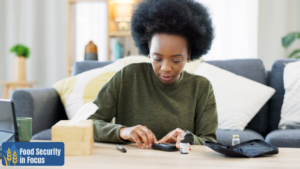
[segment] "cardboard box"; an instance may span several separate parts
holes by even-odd
[[[84,120],[74,125],[70,125],[68,124],[70,120],[61,120],[53,126],[52,127],[52,142],[64,142],[65,146],[65,155],[68,156],[78,156],[91,155],[92,150],[94,142],[93,135],[93,121],[91,120]]]

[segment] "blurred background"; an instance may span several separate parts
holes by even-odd
[[[90,60],[106,61],[113,60],[132,55],[139,55],[130,34],[130,17],[139,0],[0,0],[0,82],[0,98],[4,92],[4,85],[21,80],[15,77],[16,67],[16,52],[9,52],[14,45],[21,44],[30,49],[30,53],[25,62],[25,68],[21,70],[26,73],[25,83],[17,83],[26,87],[49,87],[59,80],[70,76],[73,63],[77,61]],[[257,58],[261,58],[269,71],[275,60],[288,57],[291,52],[300,48],[300,40],[296,41],[287,48],[282,47],[282,38],[292,32],[300,32],[300,0],[198,0],[208,8],[212,18],[215,31],[215,39],[209,53],[203,57],[207,60],[215,60]]]

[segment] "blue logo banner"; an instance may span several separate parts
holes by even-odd
[[[64,143],[62,142],[4,142],[2,145],[2,164],[5,166],[60,166],[64,165]]]

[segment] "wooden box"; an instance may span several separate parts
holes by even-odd
[[[65,148],[65,155],[68,156],[78,156],[91,155],[92,150],[94,142],[93,135],[93,121],[91,120],[84,120],[74,125],[69,125],[70,120],[61,120],[53,126],[52,127],[52,142],[64,142]]]

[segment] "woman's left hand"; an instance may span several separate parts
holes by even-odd
[[[179,128],[176,128],[176,129],[170,132],[164,137],[157,142],[160,143],[165,143],[176,142],[176,147],[179,148],[180,148],[180,142],[184,137],[186,134],[186,132]],[[191,147],[189,144],[189,148],[191,151]]]

